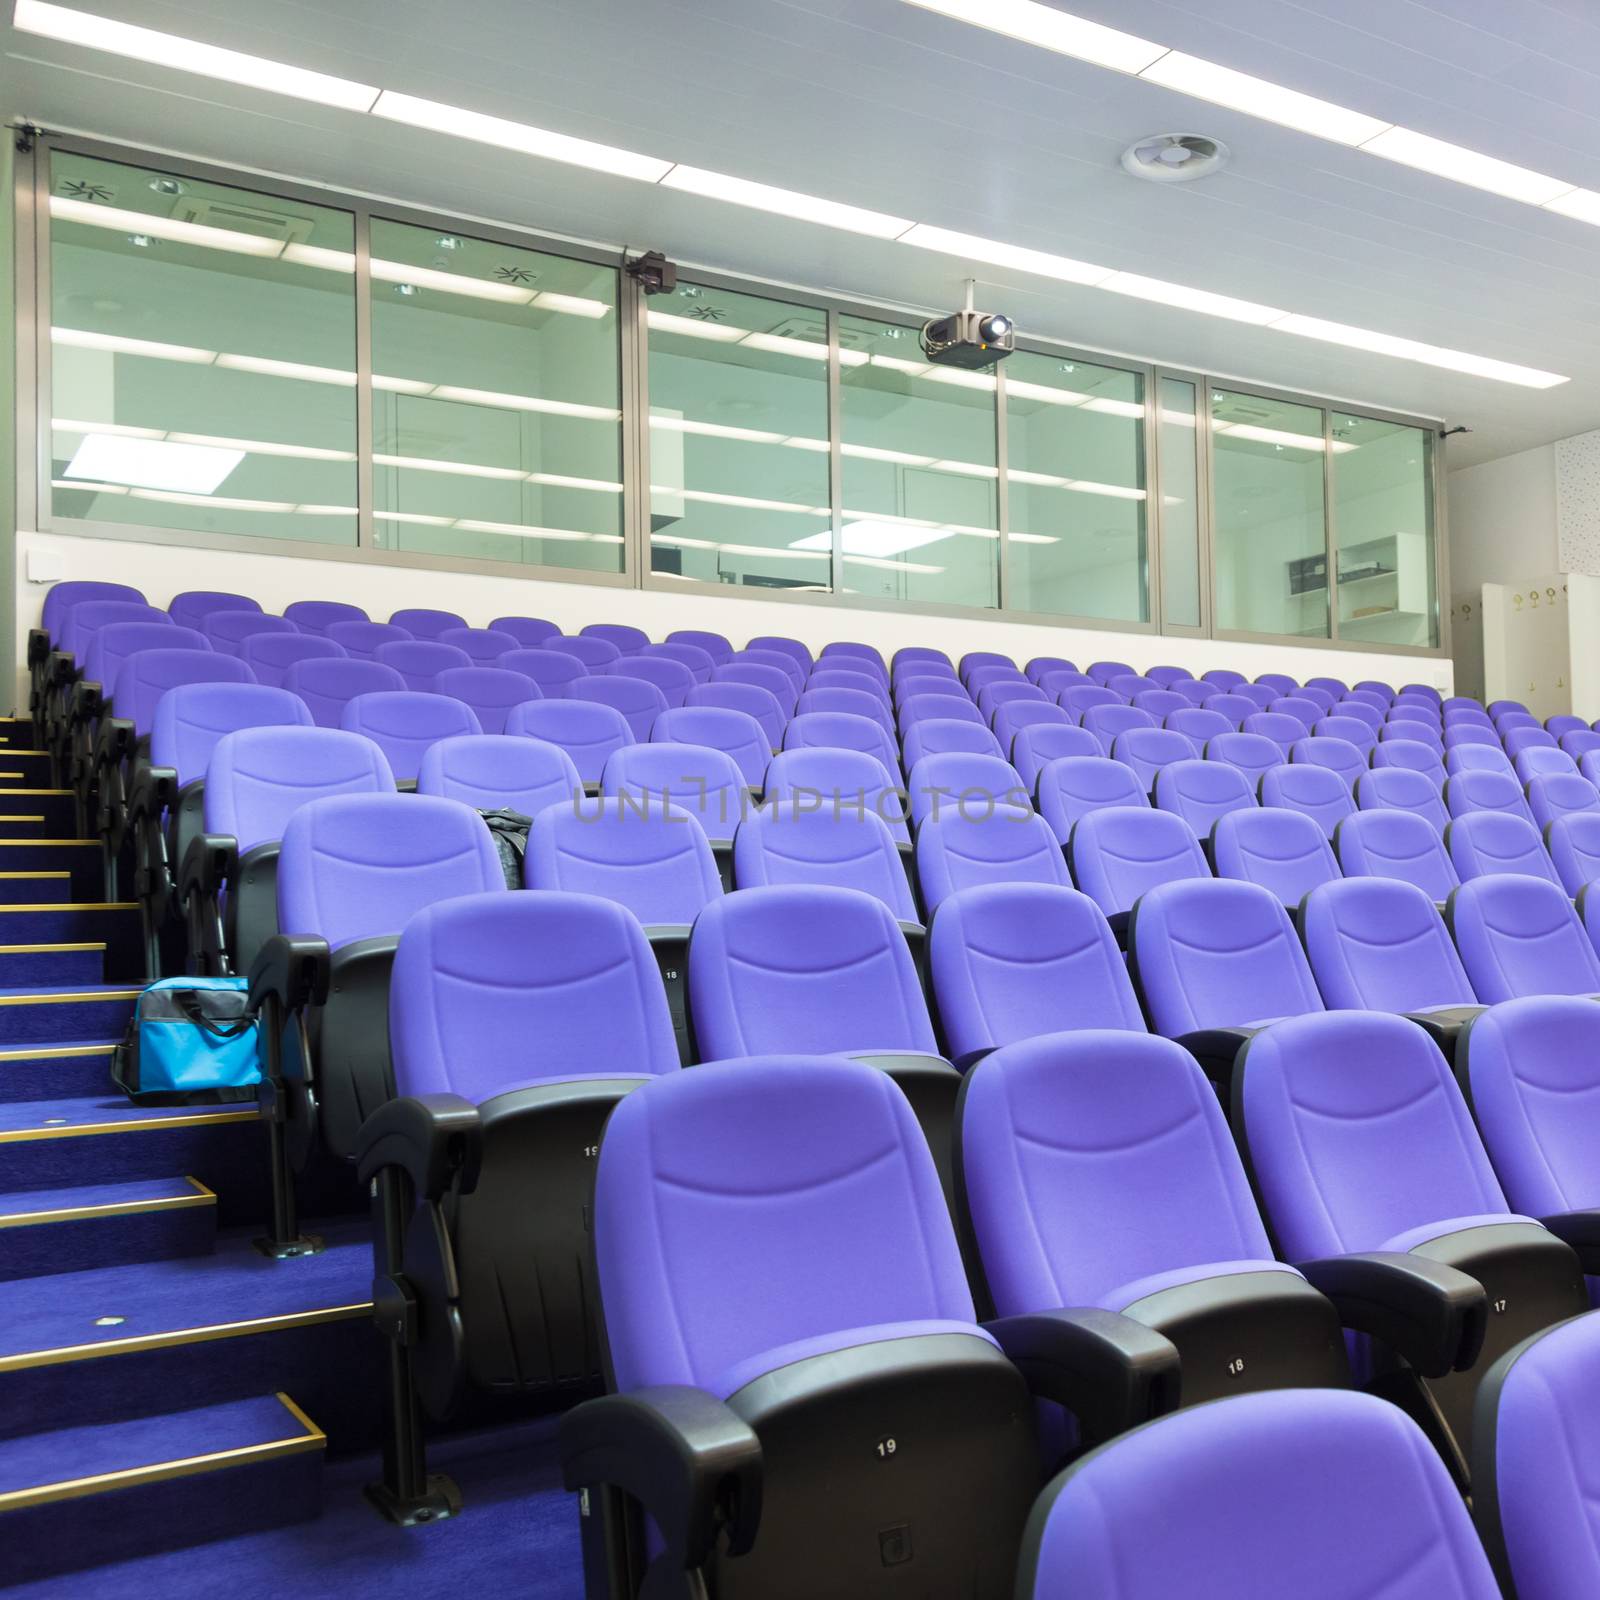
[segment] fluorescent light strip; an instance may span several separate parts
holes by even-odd
[[[294,502],[275,502],[139,488],[129,490],[131,498],[202,507],[213,509],[240,510],[271,513],[291,513],[297,508]]]
[[[59,327],[51,327],[51,343],[71,348],[82,348],[172,361],[189,364],[210,364],[217,360],[217,352],[198,348]]]
[[[374,465],[444,474],[508,481],[526,481],[527,472],[522,470],[399,455],[374,453]]]
[[[887,240],[897,239],[913,226],[912,219],[901,218],[704,169],[677,164],[660,179],[661,186],[738,205]]]
[[[52,219],[121,233],[139,235],[259,258],[278,258],[284,251],[284,242],[227,229],[191,223],[170,217],[127,210],[59,196],[52,196],[48,205]]]
[[[680,417],[652,414],[649,425],[655,429],[764,444],[783,444],[789,442],[783,434],[696,421]]]
[[[1296,314],[1272,318],[1254,303],[921,224],[893,216],[587,141],[389,90],[383,91],[34,0],[17,0],[15,24],[24,31],[384,117],[397,122],[779,214],[1066,281],[1101,287],[1166,304],[1526,387],[1548,388],[1570,380],[1564,375]],[[1149,77],[1238,110],[1364,149],[1385,158],[1600,224],[1600,194],[1382,122],[1369,138],[1358,114],[1071,15],[1036,0],[905,0],[910,4],[1117,71]],[[355,374],[89,334],[64,338],[55,330],[56,341],[350,386]],[[287,245],[283,259],[349,270],[344,253]],[[944,370],[937,380],[956,384],[982,376]]]
[[[613,423],[620,420],[621,412],[617,409],[523,395],[481,390],[451,385],[440,385],[429,390],[436,399]]]
[[[150,63],[159,67],[189,72],[350,111],[363,112],[373,109],[380,90],[371,86],[137,26],[36,0],[17,0],[13,22],[17,30]]]
[[[389,120],[530,155],[650,183],[659,182],[672,168],[672,162],[389,90],[383,90],[370,107],[372,114]]]
[[[482,280],[429,268],[376,259],[369,262],[372,279],[381,282],[413,286],[456,295],[508,304],[527,305],[535,299],[535,291],[508,283]]]
[[[222,353],[216,357],[215,365],[222,368],[342,387],[355,387],[357,379],[355,372],[239,354]]]

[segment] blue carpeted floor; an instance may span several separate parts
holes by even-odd
[[[382,1521],[363,1501],[361,1487],[375,1475],[376,1461],[361,1459],[335,1464],[326,1473],[323,1515],[318,1520],[4,1589],[5,1600],[83,1600],[103,1596],[148,1596],[156,1600],[465,1600],[472,1595],[582,1600],[576,1499],[561,1490],[553,1450],[554,1420],[531,1425],[440,1443],[429,1453],[432,1470],[450,1472],[462,1490],[466,1508],[459,1518],[429,1527],[401,1530]]]

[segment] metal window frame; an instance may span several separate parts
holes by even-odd
[[[17,506],[20,522],[50,534],[564,583],[729,597],[731,585],[656,576],[650,567],[649,388],[646,298],[622,266],[622,252],[505,222],[459,217],[406,204],[85,136],[40,133],[15,163],[17,394]],[[335,546],[301,540],[213,533],[53,517],[49,489],[50,341],[49,160],[57,152],[75,153],[346,211],[354,217],[357,260],[355,320],[358,518],[356,544]],[[997,606],[980,607],[846,594],[842,591],[842,396],[838,324],[845,315],[914,323],[915,308],[809,291],[803,287],[684,265],[684,274],[697,284],[794,304],[825,316],[828,333],[827,402],[833,546],[831,593],[732,586],[738,600],[995,621],[1100,632],[1263,643],[1317,650],[1451,658],[1451,633],[1444,463],[1436,419],[1143,361],[1043,337],[1018,337],[1018,349],[1137,374],[1145,400],[1145,621],[1029,611],[1011,606],[1005,371],[1002,363],[995,401],[997,482]],[[375,217],[617,268],[623,518],[622,570],[615,572],[386,549],[374,542],[373,509],[370,224]],[[1216,552],[1211,397],[1214,388],[1321,409],[1326,439],[1334,410],[1419,429],[1432,436],[1427,482],[1433,530],[1435,646],[1384,644],[1338,637],[1337,546],[1330,456],[1324,456],[1325,542],[1329,565],[1329,637],[1309,637],[1216,629]],[[1162,378],[1192,383],[1196,392],[1196,449],[1201,623],[1167,624],[1163,604],[1163,537],[1157,409]]]
[[[1218,640],[1294,646],[1336,652],[1410,656],[1449,660],[1452,654],[1448,603],[1442,600],[1448,576],[1443,456],[1438,420],[1249,382],[1205,375],[1203,396],[1206,474],[1207,586],[1210,595],[1209,636]],[[1324,444],[1323,467],[1324,550],[1328,576],[1326,594],[1328,633],[1324,636],[1301,636],[1216,627],[1215,503],[1211,423],[1213,392],[1219,391],[1320,411]],[[1401,644],[1342,637],[1339,631],[1337,510],[1333,484],[1332,417],[1335,412],[1416,429],[1426,437],[1429,464],[1423,479],[1432,526],[1434,563],[1433,628],[1439,643],[1432,645]]]

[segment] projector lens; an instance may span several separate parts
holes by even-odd
[[[983,337],[989,341],[1004,339],[1011,331],[1011,324],[1009,319],[1002,315],[995,315],[986,319],[982,328]]]

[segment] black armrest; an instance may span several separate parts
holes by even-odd
[[[1181,1393],[1178,1349],[1164,1335],[1120,1313],[1096,1308],[1076,1308],[1009,1316],[982,1324],[1039,1396],[1065,1405],[1077,1418],[1083,1443],[1096,1444],[1176,1408]]]
[[[326,1003],[330,980],[331,954],[327,941],[316,937],[279,934],[268,940],[261,949],[250,971],[247,1006],[250,1013],[256,1015],[266,1000],[275,999],[285,1012],[293,1013]]]
[[[459,1095],[441,1093],[392,1099],[373,1112],[360,1127],[356,1151],[358,1181],[364,1188],[385,1167],[398,1167],[407,1173],[418,1197],[438,1202],[454,1185],[461,1194],[475,1189],[482,1157],[482,1125],[477,1106]]]
[[[49,635],[42,629],[30,629],[28,634],[27,649],[27,664],[30,669],[46,660],[50,653],[50,644]]]
[[[1600,1274],[1600,1209],[1588,1209],[1554,1214],[1540,1219],[1545,1227],[1577,1252],[1582,1270],[1587,1274]]]
[[[232,876],[237,864],[237,840],[233,836],[203,834],[192,840],[179,866],[178,887],[180,901],[186,901],[192,893],[214,898]]]
[[[79,670],[72,654],[61,650],[47,650],[45,658],[45,681],[52,686],[70,684],[76,677]]]
[[[175,802],[178,794],[177,772],[171,768],[151,766],[141,763],[134,774],[127,803],[128,818],[135,823],[149,819],[159,820]]]
[[[1371,1335],[1388,1345],[1427,1378],[1441,1378],[1452,1370],[1466,1371],[1478,1360],[1487,1326],[1487,1296],[1479,1281],[1452,1267],[1414,1254],[1370,1251],[1295,1264],[1310,1283],[1332,1301],[1346,1327]]]
[[[100,716],[104,708],[104,698],[102,686],[96,681],[80,680],[73,685],[67,708],[67,720],[74,725],[89,722]],[[70,677],[61,681],[70,682]]]
[[[763,1467],[761,1446],[753,1430],[726,1404],[705,1391],[689,1386],[661,1386],[590,1400],[565,1414],[557,1434],[565,1487],[570,1491],[610,1485],[640,1503],[667,1541],[674,1561],[689,1571],[705,1566],[711,1557],[719,1531],[726,1530],[728,1555],[746,1554],[754,1542],[761,1512]]]

